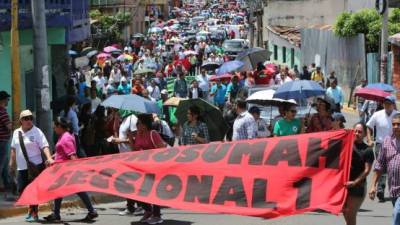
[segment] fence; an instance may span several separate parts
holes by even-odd
[[[379,79],[380,75],[380,57],[378,53],[368,53],[367,56],[367,77],[368,83],[376,83],[381,81]],[[388,77],[387,75],[388,80],[387,84],[392,84],[392,52],[389,52],[388,58],[387,71]]]

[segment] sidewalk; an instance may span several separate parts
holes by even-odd
[[[14,205],[17,199],[16,196],[12,195],[11,193],[7,193],[7,198],[5,198],[5,192],[1,192],[0,201],[0,219],[8,217],[11,217],[25,214],[28,210],[28,206],[16,206]],[[92,202],[95,206],[97,204],[108,203],[124,201],[124,199],[116,196],[109,195],[98,193],[92,192],[88,194],[91,196]],[[84,207],[81,201],[77,195],[73,195],[65,198],[62,204],[62,208],[69,208]],[[52,207],[52,202],[48,202],[50,203],[43,204],[39,206],[39,211],[50,211]]]

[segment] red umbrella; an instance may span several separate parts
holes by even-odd
[[[209,81],[215,81],[219,80],[226,81],[230,81],[233,76],[230,74],[225,74],[221,75],[218,75],[220,76],[214,75],[210,76]]]
[[[365,99],[370,100],[381,102],[388,96],[392,95],[391,94],[382,90],[378,89],[370,88],[361,88],[355,92],[355,96],[361,97]]]

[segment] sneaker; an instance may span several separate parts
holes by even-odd
[[[39,219],[37,215],[28,214],[28,215],[25,219],[26,222],[38,222]]]
[[[61,220],[60,216],[58,215],[56,215],[53,213],[49,215],[45,217],[44,216],[44,220],[45,220],[49,222],[60,222]]]
[[[141,219],[138,221],[143,222],[147,222],[148,219],[151,218],[152,214],[151,212],[145,212]]]
[[[143,208],[139,207],[138,208],[137,207],[133,213],[134,217],[135,216],[143,215],[145,211],[144,210]]]
[[[127,209],[125,209],[125,210],[118,213],[120,216],[134,215],[134,212],[132,212]]]
[[[96,218],[98,217],[98,213],[95,211],[91,212],[89,212],[85,218],[84,217],[83,221],[91,221]]]
[[[151,224],[151,225],[163,223],[163,219],[160,217],[155,217],[153,216],[147,220],[146,221],[147,224]]]

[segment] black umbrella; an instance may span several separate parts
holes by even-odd
[[[268,60],[270,56],[271,53],[267,50],[263,48],[257,47],[253,48],[250,48],[241,52],[237,57],[236,60],[238,60],[244,62],[245,64],[242,68],[243,71],[255,70],[257,68],[257,64],[260,62],[264,62]]]
[[[228,127],[223,117],[222,112],[218,108],[213,105],[202,99],[189,99],[187,100],[180,100],[179,104],[175,113],[179,123],[183,125],[187,120],[187,114],[188,110],[191,106],[195,105],[199,107],[201,111],[201,115],[200,116],[203,122],[205,122],[207,126],[210,138],[210,141],[222,141],[224,138],[227,131]]]
[[[201,67],[201,68],[206,70],[209,71],[213,71],[221,66],[219,63],[213,62],[204,62]]]

